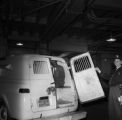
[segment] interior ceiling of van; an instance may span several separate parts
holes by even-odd
[[[0,3],[0,33],[2,37],[6,39],[8,49],[9,48],[17,48],[16,43],[21,41],[25,44],[20,48],[23,49],[31,49],[35,50],[40,47],[40,44],[46,44],[48,48],[49,43],[51,42],[57,37],[63,34],[68,34],[68,36],[76,35],[79,38],[84,38],[90,50],[95,50],[98,48],[102,51],[122,51],[122,0],[1,0]],[[110,38],[111,36],[117,40],[114,42],[106,42],[106,40]]]

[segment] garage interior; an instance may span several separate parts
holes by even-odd
[[[74,0],[18,0],[20,1],[12,0],[1,0],[0,5],[0,26],[1,24],[0,31],[0,57],[1,59],[9,55],[37,53],[42,54],[52,55],[66,57],[66,56],[70,58],[74,55],[83,53],[88,51],[95,56],[98,54],[97,58],[102,59],[101,53],[112,53],[116,54],[121,53],[122,49],[122,44],[121,40],[122,36],[122,7],[122,1],[120,0]],[[117,40],[113,42],[111,40]],[[105,60],[106,62],[106,58],[104,56]]]
[[[122,12],[122,0],[1,0],[0,3],[0,59],[4,59],[8,56],[12,55],[25,54],[42,54],[58,56],[63,57],[69,60],[73,56],[84,53],[88,51],[90,52],[94,62],[95,66],[100,67],[103,72],[109,74],[112,72],[112,62],[116,54],[122,55]]]

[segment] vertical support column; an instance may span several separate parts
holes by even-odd
[[[7,39],[2,36],[0,38],[0,58],[5,58],[7,54]]]
[[[1,25],[2,29],[0,35],[0,58],[5,58],[7,54],[8,50],[8,47],[7,42],[8,38],[9,24],[9,20],[10,6],[10,0],[9,0],[6,2],[5,9],[5,19],[3,19],[5,20],[1,19]]]

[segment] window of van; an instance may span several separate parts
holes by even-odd
[[[34,61],[33,64],[33,70],[34,74],[48,74],[49,72],[48,65],[46,61]]]
[[[88,56],[86,56],[81,58],[80,58],[74,61],[76,62],[74,62],[75,72],[77,72],[81,71],[91,68],[91,64],[89,60]]]

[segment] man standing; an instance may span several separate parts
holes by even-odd
[[[52,68],[54,80],[55,82],[55,87],[58,88],[63,88],[65,83],[65,74],[63,66],[62,66],[56,63],[58,62],[53,60],[52,59],[51,64],[53,68]]]
[[[114,66],[115,64],[116,69],[112,75],[111,78],[110,76],[106,78],[106,76],[100,72],[102,71],[97,67],[96,66],[96,70],[101,76],[102,77],[106,79],[110,78],[109,80],[109,95],[108,99],[109,115],[109,120],[122,120],[122,61],[121,61],[119,56],[117,54],[116,57],[114,61]]]
[[[111,78],[109,82],[110,89],[109,92],[109,119],[112,120],[122,120],[122,62],[119,57],[118,55],[117,55],[114,61],[114,65],[116,66],[116,69]]]

